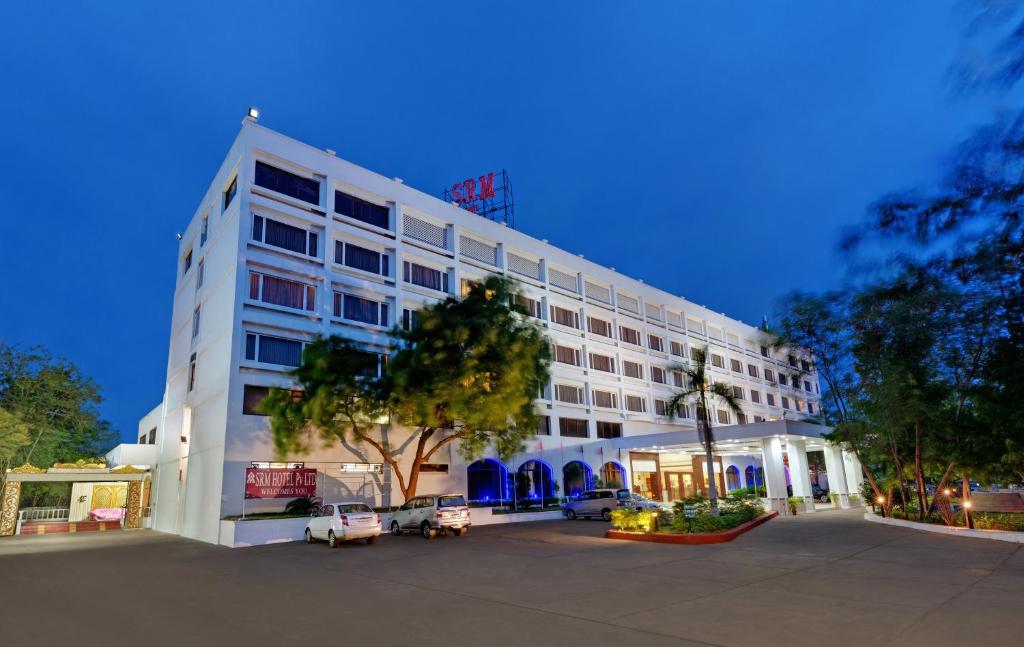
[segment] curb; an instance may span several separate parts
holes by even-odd
[[[670,544],[697,545],[724,543],[731,541],[740,535],[779,515],[777,511],[771,511],[763,515],[729,530],[715,533],[675,533],[671,534],[659,533],[644,533],[616,530],[609,530],[604,533],[606,538],[613,539]]]
[[[948,526],[881,517],[872,512],[866,512],[863,517],[866,521],[938,534],[971,538],[994,540],[1012,543],[1024,543],[1024,532],[996,530],[982,530]]]

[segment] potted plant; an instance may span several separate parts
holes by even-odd
[[[804,500],[802,497],[795,496],[787,498],[787,502],[789,509],[790,514],[794,515],[798,514],[798,509],[804,506]]]

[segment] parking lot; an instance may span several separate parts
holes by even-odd
[[[1024,557],[1018,545],[933,535],[863,522],[859,513],[832,511],[773,520],[728,545],[678,546],[604,540],[605,523],[556,521],[475,528],[465,537],[382,536],[375,545],[353,544],[336,548],[298,543],[232,550],[145,531],[20,538],[0,541],[0,602],[3,644],[214,645],[396,644],[415,641],[467,645],[814,645],[893,645],[1016,644],[1024,633]]]

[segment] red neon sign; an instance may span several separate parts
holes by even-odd
[[[486,176],[482,175],[477,179],[470,178],[453,184],[450,189],[451,197],[458,206],[475,213],[480,209],[482,200],[493,199],[495,195],[494,184],[494,173],[490,172]]]

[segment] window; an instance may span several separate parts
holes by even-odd
[[[467,297],[470,293],[473,287],[481,285],[479,281],[475,281],[468,279],[464,278],[460,280],[460,287],[459,296],[463,298]]]
[[[411,331],[418,323],[417,311],[405,308],[402,312],[402,329],[406,331]]]
[[[561,325],[579,329],[580,327],[579,313],[575,311],[553,305],[550,308],[551,321]]]
[[[639,379],[643,379],[643,364],[626,360],[622,360],[622,365],[623,375],[633,378]]]
[[[630,411],[643,413],[647,412],[646,401],[644,397],[636,395],[625,395],[625,408]]]
[[[730,359],[730,367],[733,372],[739,373],[743,373],[743,368],[742,363],[738,360],[734,359]]]
[[[560,384],[555,384],[555,399],[561,402],[572,404],[583,404],[584,400],[582,387]]]
[[[541,301],[527,297],[519,293],[515,298],[516,304],[523,308],[529,316],[539,319],[543,318],[542,317]]]
[[[596,424],[596,428],[597,438],[605,439],[620,438],[622,435],[622,427],[621,423],[612,422],[598,421]]]
[[[750,377],[759,378],[759,374],[758,367],[748,363],[747,368],[748,374]]]
[[[737,418],[737,424],[743,425],[747,424],[747,415],[741,412],[736,414]]]
[[[613,392],[598,390],[593,390],[593,402],[595,407],[608,408],[613,409],[617,408],[617,394]]]
[[[313,257],[318,257],[318,233],[253,214],[252,236],[253,240],[272,246]]]
[[[388,326],[388,304],[352,295],[334,292],[334,316],[349,320],[373,325]]]
[[[712,366],[719,368],[725,368],[724,358],[720,355],[712,353],[711,356],[711,362]]]
[[[245,385],[243,397],[243,414],[265,416],[268,415],[259,411],[259,406],[269,393],[269,387],[250,385]]]
[[[190,357],[187,382],[187,391],[190,392],[194,390],[196,377],[197,353],[192,353]]]
[[[190,248],[183,258],[183,268],[182,273],[183,277],[187,273],[191,266],[193,258],[193,254]]]
[[[335,263],[374,274],[386,277],[390,275],[389,258],[386,254],[349,243],[345,243],[341,241],[335,241]]]
[[[766,400],[767,404],[771,406],[775,406],[776,405],[775,400],[775,396],[771,393],[767,393],[766,396]]]
[[[809,362],[806,360],[800,360],[801,369],[805,372],[809,372],[811,370],[811,366]]]
[[[668,401],[659,399],[655,399],[654,402],[655,410],[655,414],[659,416],[668,416],[669,405]]]
[[[650,349],[656,351],[660,352],[664,352],[664,339],[658,336],[648,334],[648,345]]]
[[[734,398],[741,400],[745,399],[743,388],[739,386],[733,386],[732,391]]]
[[[676,409],[676,413],[677,417],[684,418],[692,418],[691,410],[687,405],[682,403],[678,403]]]
[[[227,209],[232,202],[237,192],[237,175],[227,187],[223,194],[222,207],[222,211]]]
[[[197,268],[197,275],[196,288],[197,290],[202,287],[204,280],[205,268],[204,259],[200,259]]]
[[[670,353],[675,356],[683,357],[685,356],[684,347],[682,343],[675,341],[670,341]]]
[[[682,371],[672,371],[673,386],[683,388],[685,385],[685,377]]]
[[[369,351],[358,351],[363,356],[365,363],[357,375],[367,378],[378,378],[382,373],[382,368],[387,364],[387,356]]]
[[[315,306],[315,286],[295,281],[280,278],[255,272],[250,272],[250,290],[249,297],[254,300],[301,310],[313,311]]]
[[[538,421],[537,428],[535,432],[536,435],[551,435],[550,422],[550,416],[543,415],[538,417]]]
[[[761,403],[761,396],[760,392],[755,390],[750,390],[751,401],[754,403]]]
[[[788,354],[788,362],[790,366],[795,368],[798,366],[797,359],[795,356],[790,354],[789,356]]]
[[[208,238],[209,224],[209,215],[205,214],[202,219],[201,227],[200,242],[200,246],[204,245]]]
[[[624,326],[619,327],[620,334],[619,338],[623,342],[639,346],[640,344],[640,333],[638,330]]]
[[[194,339],[198,336],[200,327],[200,314],[201,306],[197,306],[194,310],[192,324],[192,339]]]
[[[439,270],[427,267],[407,261],[403,263],[403,280],[408,283],[435,290],[448,293],[448,274]]]
[[[814,414],[814,404],[811,402],[807,402],[807,410],[809,414]]]
[[[340,214],[383,229],[389,229],[389,212],[388,208],[361,199],[339,191],[335,191],[334,211]]]
[[[799,412],[803,412],[803,403],[802,401],[798,399],[794,399],[794,403],[795,409]]]
[[[554,358],[556,362],[567,364],[574,366],[581,366],[581,350],[555,344],[554,347]]]
[[[666,370],[661,367],[651,366],[651,380],[656,383],[665,384],[667,383],[667,377]]]
[[[155,444],[156,434],[157,430],[158,429],[154,428],[149,431],[148,436],[148,444],[152,444],[151,445]]]
[[[770,357],[769,352],[769,350],[767,346],[762,346],[761,345],[760,350],[762,356],[767,358]]]
[[[319,205],[320,199],[320,185],[318,181],[300,176],[269,165],[257,160],[255,171],[255,181],[256,185],[299,200],[315,205]]]
[[[611,323],[604,320],[589,316],[587,318],[587,329],[589,333],[609,338],[613,337],[612,327]]]
[[[690,349],[690,359],[694,361],[699,363],[704,361],[705,355],[702,349],[691,346]]]
[[[779,384],[783,385],[787,385],[787,378],[786,374],[782,373],[778,373],[778,380]]]
[[[806,380],[802,383],[804,383],[804,387],[805,391],[809,392],[813,392],[812,391],[811,383]]]
[[[764,417],[759,415],[755,415],[753,418],[755,423],[759,422],[763,422],[766,421]]]
[[[717,416],[717,420],[719,424],[727,425],[730,424],[730,419],[729,412],[721,409],[717,409],[716,412]]]
[[[789,409],[790,407],[789,399],[787,397],[783,396],[782,398],[781,396],[781,403],[783,408],[785,409]]]
[[[773,370],[765,368],[764,371],[764,379],[770,382],[773,383],[775,382],[775,378]]]
[[[246,333],[245,359],[262,363],[296,367],[301,365],[303,345],[301,341],[254,333]]]
[[[588,426],[588,421],[584,419],[559,418],[560,435],[564,437],[568,437],[585,438],[589,437]]]
[[[593,353],[589,353],[589,365],[591,369],[609,373],[615,373],[615,363],[614,358],[607,356]]]

